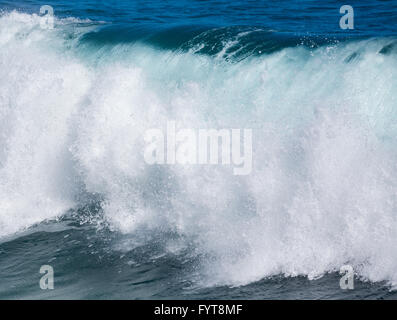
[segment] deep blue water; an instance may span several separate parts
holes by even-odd
[[[38,12],[41,5],[52,5],[56,16],[86,18],[96,21],[104,21],[113,23],[120,27],[154,30],[158,29],[162,30],[177,27],[196,27],[201,28],[235,26],[254,26],[294,35],[320,35],[328,37],[336,35],[348,36],[339,27],[339,20],[341,16],[339,9],[342,5],[347,4],[353,6],[355,15],[355,30],[349,30],[349,36],[382,36],[395,35],[397,19],[397,2],[393,0],[345,1],[284,0],[276,1],[228,1],[224,0],[214,1],[197,0],[189,1],[129,1],[125,0],[115,1],[58,1],[54,0],[44,1],[7,1],[1,0],[1,7],[8,10],[15,9],[31,13]]]
[[[396,299],[397,271],[397,167],[397,1],[324,1],[312,0],[254,1],[206,0],[178,1],[54,1],[0,1],[0,299]],[[144,165],[141,160],[143,129],[163,126],[166,119],[179,121],[182,127],[203,127],[254,128],[253,173],[246,177],[234,177],[220,167],[192,169]],[[352,265],[356,273],[355,290],[340,290],[338,269],[345,264]],[[54,30],[41,29],[38,15],[41,5],[52,5],[56,17]],[[341,30],[339,9],[344,3],[354,7],[354,30]],[[40,290],[41,265],[52,265],[55,275],[55,290]]]

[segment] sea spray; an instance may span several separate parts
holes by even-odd
[[[41,30],[37,16],[14,12],[2,14],[0,21],[0,236],[8,235],[83,206],[87,195],[99,195],[102,216],[113,231],[137,237],[149,230],[153,234],[178,234],[180,241],[178,247],[194,248],[195,253],[202,258],[198,267],[201,285],[242,285],[273,275],[304,276],[314,279],[347,263],[364,279],[397,285],[397,233],[396,120],[395,95],[397,83],[397,62],[393,50],[383,51],[393,39],[381,38],[328,44],[312,49],[302,46],[281,48],[269,54],[246,56],[242,61],[185,50],[158,49],[143,42],[104,44],[98,50],[88,42],[91,29],[80,22],[72,31],[57,18],[54,30]],[[252,128],[253,140],[252,173],[245,176],[233,176],[225,166],[151,166],[144,162],[144,134],[148,129],[161,127],[170,120],[176,121],[186,128]]]

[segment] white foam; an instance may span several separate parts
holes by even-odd
[[[0,236],[10,234],[46,219],[55,217],[74,207],[82,191],[101,194],[105,200],[103,208],[106,218],[114,229],[133,234],[143,229],[173,231],[194,242],[198,252],[209,258],[200,266],[204,285],[224,284],[239,285],[277,274],[304,275],[315,278],[349,263],[366,279],[397,284],[397,244],[396,107],[397,62],[394,57],[377,53],[388,40],[363,41],[310,51],[304,48],[290,48],[270,55],[247,59],[237,64],[215,61],[211,57],[157,50],[143,45],[115,46],[94,66],[88,58],[96,53],[87,53],[84,59],[73,50],[63,50],[67,45],[57,29],[49,32],[40,28],[36,17],[13,12],[0,18]],[[143,158],[143,134],[147,128],[163,128],[168,120],[176,120],[182,128],[254,128],[253,173],[246,177],[235,176],[225,166],[147,166]],[[358,58],[350,63],[344,62],[354,52],[359,52]]]

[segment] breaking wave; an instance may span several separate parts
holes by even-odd
[[[397,80],[396,38],[385,38],[330,43],[315,47],[288,44],[267,51],[252,44],[252,30],[227,30],[221,38],[218,30],[204,33],[175,48],[162,48],[141,40],[122,43],[92,41],[101,33],[101,23],[72,19],[58,19],[53,30],[40,29],[40,17],[12,11],[0,15],[0,236],[9,235],[82,206],[93,197],[99,200],[104,218],[112,230],[133,235],[142,232],[163,233],[172,232],[180,236],[180,246],[193,246],[197,253],[206,256],[200,267],[207,285],[219,284],[240,285],[278,274],[288,276],[305,275],[312,279],[339,269],[344,264],[351,264],[363,279],[397,285]],[[148,166],[143,159],[144,131],[150,128],[163,128],[168,120],[174,120],[181,128],[253,128],[253,170],[249,176],[234,176],[230,168],[223,166]],[[248,44],[249,51],[233,57]],[[211,40],[218,45],[205,50]]]

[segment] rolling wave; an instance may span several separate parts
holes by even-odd
[[[93,197],[98,199],[103,217],[111,230],[134,235],[149,231],[160,235],[172,232],[181,236],[179,246],[192,247],[205,258],[200,265],[207,285],[219,284],[240,285],[278,274],[289,276],[304,275],[313,279],[349,263],[364,280],[386,281],[392,286],[397,286],[397,143],[397,113],[396,102],[397,77],[396,38],[383,38],[329,43],[314,47],[286,43],[275,47],[277,35],[269,31],[235,29],[204,31],[172,49],[161,48],[142,40],[125,43],[104,42],[100,45],[91,39],[101,31],[101,23],[70,19],[57,20],[55,30],[45,30],[40,27],[40,17],[13,11],[0,15],[0,236],[6,236],[85,205]],[[144,132],[151,128],[163,128],[170,119],[182,128],[253,128],[253,172],[247,176],[235,176],[225,166],[149,166],[143,160]],[[262,41],[264,35],[273,37],[267,48]],[[259,39],[253,38],[255,32],[263,32]]]

